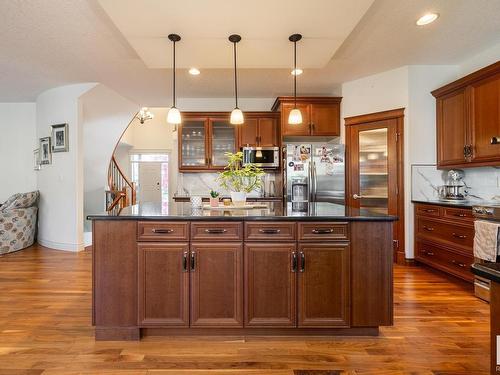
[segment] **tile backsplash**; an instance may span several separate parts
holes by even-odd
[[[187,195],[191,196],[196,195],[208,196],[211,189],[218,191],[223,196],[230,196],[229,192],[221,188],[216,180],[218,173],[179,173],[177,181],[178,186],[177,188],[176,195],[180,196]],[[275,181],[275,174],[271,173],[267,173],[263,178],[267,191],[269,191],[269,184],[271,181]],[[257,190],[248,194],[249,197],[259,197],[263,195],[262,189]],[[275,196],[280,194],[280,192],[276,192]],[[278,188],[277,184],[274,185]]]
[[[482,200],[487,201],[498,200],[500,203],[500,168],[488,167],[482,167],[480,168],[469,168],[461,169],[464,174],[464,182],[469,187],[468,191],[470,195],[469,201],[478,201]],[[437,188],[446,183],[448,170],[438,170],[435,165],[420,165],[414,164],[411,169],[412,177],[412,200],[434,200],[438,199]]]

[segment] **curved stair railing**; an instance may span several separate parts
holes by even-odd
[[[111,159],[108,170],[108,185],[110,190],[106,192],[106,210],[109,212],[115,210],[119,210],[125,207],[136,204],[136,188],[135,183],[130,181],[125,175],[117,163],[113,155]]]

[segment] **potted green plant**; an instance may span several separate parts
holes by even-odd
[[[241,206],[245,204],[246,200],[246,195],[262,186],[262,177],[265,173],[262,169],[251,163],[246,164],[242,167],[243,154],[241,151],[236,153],[228,153],[224,154],[228,157],[228,163],[223,172],[219,173],[217,180],[223,189],[230,191],[232,203],[236,206]]]
[[[212,189],[211,191],[210,189],[210,206],[213,207],[218,207],[219,205],[219,193],[216,191]]]

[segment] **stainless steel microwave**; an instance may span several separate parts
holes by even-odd
[[[252,163],[259,167],[264,168],[279,168],[280,158],[280,147],[243,147],[243,166],[249,163]]]

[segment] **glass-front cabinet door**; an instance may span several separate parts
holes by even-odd
[[[359,194],[354,194],[354,199],[358,199],[361,213],[366,209],[384,214],[388,213],[388,128],[380,128],[369,130],[360,130],[358,139],[359,145]]]
[[[180,128],[179,138],[180,152],[180,168],[193,169],[208,168],[209,162],[207,155],[207,131],[206,122],[203,118],[199,120],[185,120]]]
[[[209,158],[209,163],[211,167],[218,168],[222,168],[227,165],[228,159],[226,155],[227,152],[236,153],[236,129],[234,125],[230,124],[228,120],[218,119],[210,119],[209,123],[211,132],[211,152]]]

